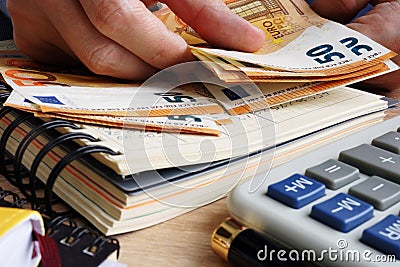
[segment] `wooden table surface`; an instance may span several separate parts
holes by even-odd
[[[213,229],[229,215],[226,206],[226,198],[213,203],[188,213],[166,222],[138,231],[114,236],[120,241],[121,247],[121,251],[119,261],[130,266],[202,266],[208,266],[225,267],[230,266],[213,253],[210,247],[210,239]],[[399,89],[390,91],[375,91],[375,93],[379,93],[393,98],[400,99],[400,87]],[[0,178],[0,184],[4,189],[5,180]],[[390,111],[391,114],[400,114],[400,110]]]

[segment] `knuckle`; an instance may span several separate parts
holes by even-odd
[[[107,46],[102,46],[92,49],[85,51],[83,51],[83,55],[86,55],[83,63],[93,72],[100,75],[109,75],[113,73],[116,68],[117,62],[119,62],[117,48],[111,45],[105,45]]]
[[[114,4],[113,1],[107,1],[101,0],[103,1],[98,1],[97,6],[98,7],[94,9],[94,15],[92,19],[94,24],[98,30],[103,31],[108,31],[114,27],[114,25],[119,25],[123,22],[122,19],[122,15],[124,11],[118,4]]]
[[[143,3],[139,1],[139,3],[130,5],[125,5],[117,3],[114,1],[101,0],[96,3],[96,7],[94,10],[94,15],[92,18],[92,22],[99,31],[103,33],[109,33],[114,31],[121,30],[127,22],[128,17],[131,23],[135,23],[135,19],[141,16],[141,12],[143,12]]]

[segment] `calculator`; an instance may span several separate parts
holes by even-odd
[[[283,260],[311,261],[320,266],[400,266],[400,121],[399,116],[381,122],[319,148],[270,170],[261,186],[255,191],[250,190],[251,180],[239,185],[228,195],[228,209],[231,216],[243,224],[262,231],[271,238],[279,241],[287,247],[289,252],[268,251],[267,247],[260,248],[258,257],[261,262],[268,257],[279,257]]]

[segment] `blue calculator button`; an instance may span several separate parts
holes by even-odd
[[[289,206],[297,209],[302,207],[315,200],[325,195],[325,185],[312,179],[299,174],[295,174],[277,183],[273,184],[269,186],[266,194],[270,197],[275,199]]]
[[[389,255],[395,255],[397,259],[400,259],[400,216],[390,215],[384,219],[376,224],[368,228],[363,232],[362,236],[361,241],[374,248]]]
[[[314,205],[311,212],[310,216],[315,219],[342,232],[348,232],[373,217],[373,206],[352,196],[343,193],[339,193],[333,197],[321,203]]]

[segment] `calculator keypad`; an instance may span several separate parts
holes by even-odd
[[[297,174],[269,186],[266,195],[275,199],[293,208],[299,209],[325,195],[325,187],[332,190],[337,190],[347,185],[354,183],[346,193],[340,192],[327,200],[313,205],[311,209],[310,217],[342,232],[347,233],[374,217],[374,208],[378,210],[383,211],[400,202],[400,127],[397,132],[389,132],[376,138],[369,144],[363,144],[340,152],[338,160],[331,159],[306,169],[305,175]],[[385,253],[395,255],[400,260],[400,216],[390,215],[378,223],[364,230],[361,238],[362,242]],[[354,182],[360,178],[360,172],[372,176],[359,183]]]

